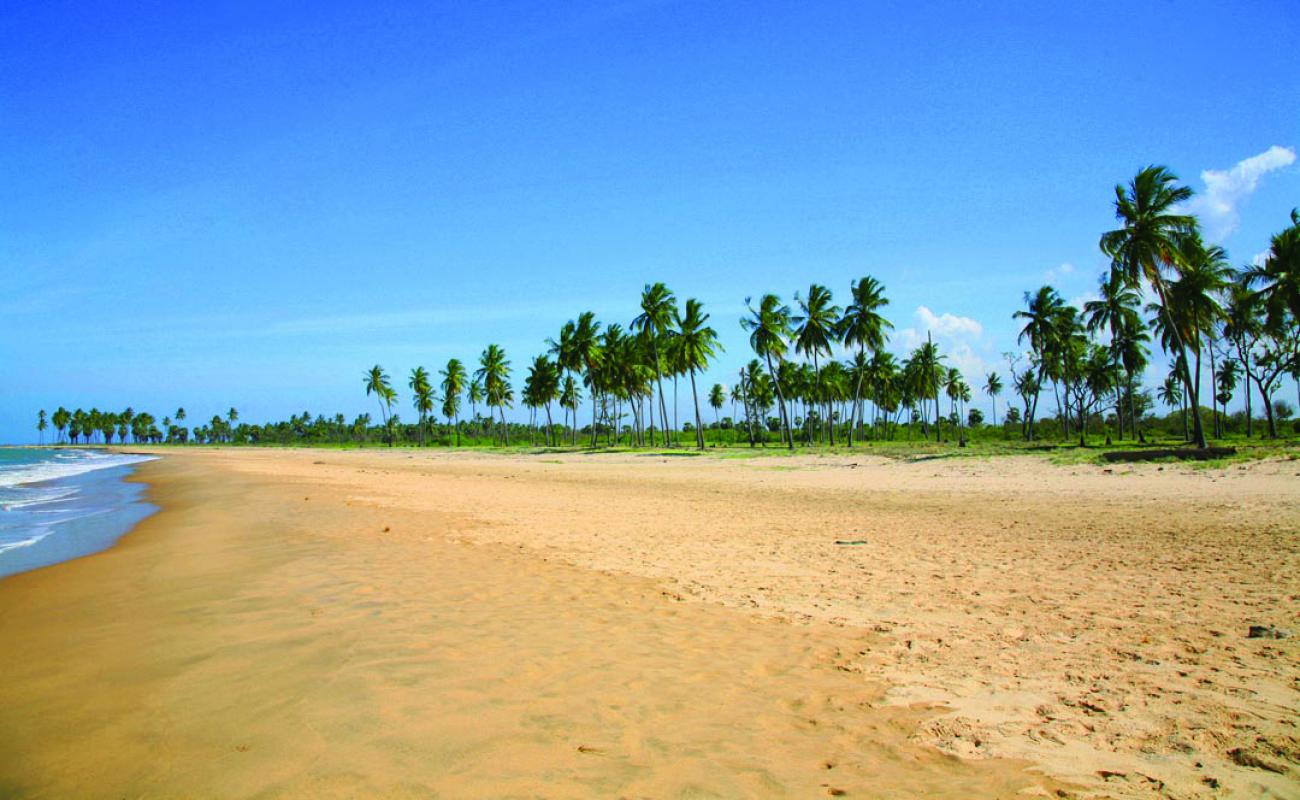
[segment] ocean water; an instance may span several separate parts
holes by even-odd
[[[143,500],[144,485],[124,481],[137,464],[152,458],[72,449],[0,448],[0,578],[13,574],[87,555],[107,548],[140,521],[158,509]]]

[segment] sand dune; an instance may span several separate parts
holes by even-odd
[[[631,456],[509,457],[456,453],[237,450],[175,452],[141,471],[164,510],[110,552],[0,582],[0,636],[13,656],[0,662],[0,796],[358,796],[931,797],[1300,795],[1300,639],[1246,639],[1249,624],[1300,630],[1300,467],[1289,461],[1220,469],[1052,467],[1034,457],[897,463],[867,458],[726,459]]]

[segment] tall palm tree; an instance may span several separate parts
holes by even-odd
[[[504,415],[504,409],[513,401],[513,393],[509,385],[510,371],[510,363],[506,358],[505,352],[497,344],[490,344],[482,353],[480,359],[480,368],[476,373],[476,377],[483,385],[487,404],[499,411],[504,444],[509,446],[509,431]]]
[[[795,299],[802,312],[791,320],[794,326],[795,347],[797,351],[812,359],[815,378],[815,397],[821,400],[821,372],[818,355],[830,356],[838,322],[839,307],[833,305],[831,291],[820,284],[811,284],[806,297],[802,298],[797,294]],[[828,406],[826,413],[830,444],[834,445],[833,430]]]
[[[570,377],[577,372],[581,372],[584,367],[583,360],[575,341],[576,325],[573,320],[569,320],[562,326],[558,340],[548,339],[549,352],[553,357],[560,368],[565,373],[565,377]],[[577,424],[575,407],[572,430],[572,443],[576,445]],[[565,410],[565,417],[567,423],[569,414],[568,406],[562,400],[561,405]],[[584,336],[588,337],[595,334],[584,331]]]
[[[536,406],[545,408],[547,420],[547,427],[545,441],[548,446],[552,444],[553,426],[551,411],[551,405],[560,393],[559,370],[557,364],[543,355],[535,357],[529,369],[528,380],[530,398]]]
[[[1245,405],[1247,438],[1253,437],[1253,417],[1251,383],[1255,372],[1253,362],[1256,343],[1263,334],[1263,302],[1260,295],[1251,290],[1249,270],[1243,270],[1236,281],[1228,288],[1221,331],[1223,338],[1232,344],[1237,354],[1237,360],[1245,377]]]
[[[1113,268],[1108,276],[1103,276],[1100,282],[1098,299],[1086,302],[1083,308],[1087,329],[1091,334],[1107,328],[1110,335],[1110,351],[1115,362],[1124,368],[1126,379],[1125,383],[1130,402],[1129,417],[1134,436],[1138,438],[1133,393],[1136,368],[1145,361],[1145,354],[1138,356],[1134,348],[1141,348],[1146,336],[1142,319],[1139,312],[1140,295],[1125,281],[1122,270]],[[1120,438],[1123,439],[1123,419],[1121,414],[1120,421]]]
[[[43,446],[43,442],[44,432],[48,426],[46,410],[42,409],[38,411],[38,422],[37,426],[39,434],[39,444]]]
[[[476,408],[477,404],[484,400],[484,394],[483,385],[481,381],[478,377],[474,377],[470,382],[467,388],[466,393],[467,398],[471,405],[472,420],[477,421],[478,417]]]
[[[866,350],[877,351],[884,347],[887,329],[892,329],[893,325],[878,312],[890,302],[884,295],[884,286],[873,277],[867,276],[851,284],[852,300],[838,324],[838,330],[845,347],[857,347],[860,359],[865,360]],[[848,438],[848,446],[853,446],[856,423],[854,416],[861,400],[863,370],[859,370],[854,384],[853,401],[853,411],[850,415]]]
[[[1035,388],[1026,422],[1026,437],[1032,441],[1038,400],[1038,389],[1052,368],[1052,356],[1058,345],[1061,316],[1067,306],[1054,288],[1044,285],[1032,294],[1025,292],[1026,310],[1013,312],[1013,318],[1026,320],[1025,325],[1019,333],[1017,341],[1022,342],[1027,338],[1037,361],[1037,375],[1031,385]]]
[[[456,438],[456,445],[460,447],[460,432],[458,416],[460,408],[460,397],[465,388],[466,372],[463,364],[459,359],[451,358],[444,369],[439,372],[442,377],[441,387],[443,395],[443,413],[455,430]]]
[[[576,426],[577,414],[581,399],[581,393],[576,380],[569,374],[564,377],[559,398],[560,405],[572,416],[574,432],[576,438]]]
[[[388,422],[392,404],[396,398],[396,394],[391,386],[389,377],[380,365],[376,364],[365,374],[364,381],[367,396],[374,394],[379,405],[389,446],[393,445],[391,433]],[[183,408],[177,415],[183,413]]]
[[[1102,251],[1111,258],[1130,287],[1137,288],[1143,280],[1148,282],[1157,295],[1175,357],[1185,365],[1187,361],[1186,345],[1178,325],[1167,317],[1172,311],[1165,271],[1176,267],[1183,261],[1184,241],[1196,233],[1195,217],[1177,213],[1178,206],[1191,198],[1193,193],[1190,188],[1178,185],[1178,178],[1165,167],[1152,165],[1142,169],[1127,186],[1115,186],[1115,215],[1121,226],[1102,235],[1099,244]],[[1194,410],[1199,407],[1198,388],[1193,384],[1189,370],[1183,370],[1189,374],[1183,376],[1187,396]],[[1200,449],[1208,446],[1199,413],[1193,413],[1195,443]]]
[[[791,335],[792,319],[791,309],[782,303],[777,295],[768,293],[761,298],[757,309],[745,298],[751,316],[741,319],[741,326],[750,333],[749,342],[754,352],[765,360],[769,374],[777,375],[778,379],[774,382],[784,440],[790,450],[794,445],[791,422],[788,414],[785,381],[780,379],[781,369]]]
[[[984,392],[989,396],[992,403],[992,414],[991,419],[994,426],[997,426],[996,402],[996,398],[1001,392],[1003,388],[1003,384],[1001,379],[997,372],[989,372],[986,376],[985,383],[983,387]]]
[[[412,391],[412,403],[418,415],[419,443],[421,447],[425,446],[425,432],[427,425],[427,418],[433,409],[433,392],[429,375],[426,369],[421,366],[413,369],[410,373],[407,384]]]
[[[703,312],[701,302],[693,298],[687,300],[684,313],[678,321],[678,329],[676,336],[678,354],[690,377],[695,415],[695,422],[698,448],[704,450],[705,444],[696,387],[696,373],[707,369],[709,362],[721,348],[715,329],[706,325],[710,315]]]
[[[601,324],[595,317],[594,312],[583,312],[579,317],[572,334],[572,345],[577,362],[581,367],[590,390],[592,403],[591,448],[597,445],[597,417],[599,406],[599,372],[601,353]],[[575,415],[573,442],[576,446],[576,415]]]
[[[941,431],[939,393],[944,387],[947,374],[941,363],[944,358],[931,340],[927,337],[927,341],[914,350],[907,364],[912,393],[922,407],[932,399],[934,403],[935,419],[935,442],[941,441]]]
[[[715,426],[720,430],[720,412],[726,402],[727,396],[726,389],[721,383],[715,383],[712,387],[709,394],[709,403],[715,412]]]
[[[662,282],[644,285],[640,303],[641,313],[632,322],[632,329],[639,332],[647,340],[650,345],[659,397],[660,413],[665,444],[669,443],[667,433],[669,429],[665,398],[663,390],[663,366],[661,360],[661,341],[668,334],[677,315],[676,297]]]

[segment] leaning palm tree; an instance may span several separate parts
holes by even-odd
[[[1165,167],[1152,165],[1141,170],[1127,186],[1115,186],[1115,215],[1121,226],[1102,235],[1099,244],[1102,251],[1110,257],[1130,287],[1137,289],[1143,280],[1149,283],[1157,296],[1176,361],[1187,364],[1186,345],[1179,325],[1168,316],[1173,312],[1165,270],[1182,265],[1186,239],[1196,235],[1195,217],[1177,213],[1177,208],[1193,196],[1191,188],[1178,185],[1178,178]],[[1187,369],[1183,377],[1187,398],[1195,411],[1199,406],[1199,393]],[[1193,413],[1193,430],[1197,448],[1208,447],[1199,413]]]
[[[380,365],[376,364],[365,374],[364,381],[367,396],[374,394],[380,407],[389,446],[393,444],[388,422],[392,404],[396,398],[396,393],[391,387],[389,377]],[[183,409],[178,415],[183,413]]]
[[[445,369],[439,372],[443,379],[441,385],[443,396],[443,414],[454,428],[456,436],[456,446],[460,446],[460,430],[458,416],[460,408],[460,397],[465,388],[466,372],[462,363],[459,359],[453,358],[448,361]]]
[[[1001,392],[1003,388],[1003,384],[1001,379],[997,372],[989,372],[986,376],[985,383],[983,389],[990,399],[992,403],[992,414],[991,419],[994,426],[997,426],[996,402],[996,398]]]
[[[812,359],[816,385],[814,395],[816,401],[822,400],[821,383],[821,371],[818,359],[819,355],[831,356],[840,308],[833,305],[831,291],[820,284],[811,284],[806,298],[801,298],[797,293],[795,299],[801,310],[800,315],[793,317],[795,345],[797,351]],[[829,406],[826,415],[826,421],[830,435],[830,444],[834,444],[833,429],[830,425]]]
[[[760,300],[759,307],[755,310],[748,297],[745,301],[751,315],[741,320],[742,327],[750,333],[750,344],[755,353],[765,360],[769,374],[779,375],[774,383],[780,415],[783,436],[788,448],[794,449],[792,426],[787,411],[784,381],[779,379],[784,356],[787,351],[787,343],[791,336],[791,310],[774,294],[766,294]],[[733,390],[733,403],[735,392],[740,388],[736,386]]]
[[[632,329],[639,332],[650,345],[658,390],[661,420],[665,443],[668,443],[667,431],[669,430],[666,402],[663,390],[663,372],[660,342],[669,332],[677,312],[676,299],[674,295],[662,282],[645,285],[640,303],[641,313],[632,322]]]
[[[878,351],[885,345],[886,331],[894,326],[878,312],[890,302],[884,295],[884,286],[873,277],[867,276],[851,284],[852,299],[838,325],[839,332],[845,347],[857,347],[860,362],[864,362],[866,350]],[[849,422],[848,445],[853,447],[855,426],[862,420],[853,418],[861,402],[862,384],[865,370],[858,370],[854,381],[853,404]]]
[[[509,432],[503,410],[512,403],[513,395],[509,382],[510,374],[510,363],[506,358],[505,352],[497,344],[490,344],[482,353],[480,359],[480,368],[476,373],[476,378],[483,384],[487,405],[499,411],[504,445],[509,445]]]
[[[692,298],[687,300],[684,314],[679,318],[676,338],[678,354],[682,363],[689,374],[694,405],[697,440],[698,449],[704,450],[705,444],[696,387],[696,373],[707,369],[709,363],[721,346],[717,339],[716,330],[706,325],[710,315],[702,311],[702,305],[697,299]]]

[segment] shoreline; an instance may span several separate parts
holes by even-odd
[[[1231,727],[1219,714],[1294,709],[1297,689],[1283,680],[1296,640],[1261,643],[1273,656],[1249,656],[1241,669],[1224,661],[1244,643],[1218,641],[1198,626],[1238,624],[1231,608],[1199,594],[1237,560],[1247,529],[1279,545],[1268,575],[1229,574],[1256,609],[1269,587],[1244,588],[1243,580],[1275,580],[1283,623],[1298,616],[1286,582],[1295,582],[1297,497],[1287,464],[1157,473],[1158,468],[1020,467],[974,463],[877,464],[868,459],[660,459],[215,449],[144,464],[137,474],[162,510],[106,551],[38,572],[79,564],[82,584],[147,574],[121,608],[95,597],[121,641],[140,640],[140,625],[162,630],[195,664],[141,682],[160,719],[122,711],[146,740],[191,742],[165,757],[190,769],[188,781],[118,775],[122,791],[225,793],[414,795],[431,787],[447,795],[533,793],[558,784],[570,794],[671,794],[693,787],[730,796],[848,792],[850,796],[1012,796],[1030,788],[1076,796],[1136,797],[1209,793],[1204,777],[1287,796],[1295,778],[1230,762],[1231,741],[1196,738],[1204,725]],[[1099,588],[1076,581],[1117,552],[1108,604],[1157,603],[1127,620],[1098,615]],[[238,712],[231,694],[294,696],[299,715],[276,724]],[[203,722],[258,730],[257,743],[233,742],[232,752],[286,783],[258,783],[212,735],[190,728]],[[0,636],[14,637],[14,601],[39,595],[57,608],[69,577],[57,576],[38,592],[0,590]],[[1025,601],[993,593],[1001,561],[1019,570]],[[350,668],[344,642],[395,673],[381,680]],[[80,613],[64,615],[56,639],[92,636]],[[1175,595],[1192,619],[1169,619],[1149,589]],[[866,526],[866,550],[835,548],[830,539]],[[306,753],[293,740],[320,735],[321,716],[336,734]],[[100,657],[128,674],[148,665],[110,651]],[[1042,500],[1000,509],[1029,480]],[[1226,700],[1247,674],[1266,695]],[[1132,636],[1147,638],[1143,664],[1123,655]],[[353,763],[349,776],[288,764]],[[324,698],[310,686],[338,684],[342,673],[348,693]],[[26,755],[75,750],[55,737]],[[1196,494],[1190,516],[1161,505]],[[219,760],[233,777],[192,766],[206,758]],[[478,761],[447,740],[478,741]],[[300,675],[262,669],[289,658]],[[1257,756],[1289,772],[1286,756],[1267,752]],[[1137,525],[1132,541],[1111,525],[1120,519]],[[1275,728],[1260,728],[1261,741],[1285,743]],[[475,681],[447,673],[472,662]],[[49,657],[51,635],[27,648]],[[196,695],[228,700],[206,711]],[[63,688],[74,694],[88,687],[70,676]],[[593,663],[594,680],[569,662]],[[1189,675],[1168,680],[1171,662]],[[1099,749],[1102,736],[1128,740]],[[1015,563],[1026,552],[1044,563]],[[654,707],[665,691],[673,708]],[[1209,673],[1218,686],[1195,687]]]

